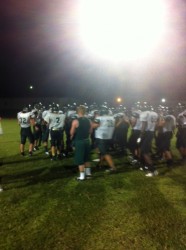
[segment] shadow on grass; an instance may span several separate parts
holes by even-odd
[[[32,185],[37,185],[35,184],[41,183],[50,182],[57,179],[61,179],[68,178],[75,175],[77,172],[77,167],[72,165],[72,166],[67,165],[57,166],[52,165],[45,167],[41,167],[37,169],[29,170],[31,169],[27,170],[26,169],[20,173],[10,174],[6,174],[2,176],[2,182],[3,186],[5,186],[4,190],[12,189],[7,186],[14,183],[13,188],[21,188]]]
[[[27,155],[23,156],[19,155],[15,155],[17,156],[14,156],[6,158],[2,158],[0,161],[2,163],[1,166],[5,165],[16,164],[22,163],[31,162],[42,160],[48,160],[50,159],[49,156],[42,155],[42,157],[41,157],[38,155],[33,155],[31,156]]]
[[[77,174],[78,176],[78,167],[74,165],[70,165],[66,164],[64,166],[64,161],[62,160],[58,160],[60,161],[53,161],[55,162],[48,161],[43,162],[41,166],[37,168],[32,169],[31,166],[26,166],[17,172],[15,168],[14,169],[13,173],[9,174],[6,174],[6,173],[2,175],[2,183],[4,187],[5,191],[6,190],[14,188],[22,188],[28,186],[35,185],[39,183],[45,183],[50,182],[57,179],[63,179],[72,177],[73,179]],[[125,173],[130,172],[134,170],[131,166],[124,166],[124,168],[122,164],[118,168],[116,172],[112,173],[106,173],[104,168],[98,170],[96,167],[92,167],[92,170],[93,176],[92,180],[100,178],[104,178],[110,175],[118,175],[122,173]],[[36,159],[30,158],[32,159],[27,159],[26,162],[30,162],[31,163],[42,159],[34,158]],[[16,161],[13,162],[9,161],[11,162],[6,164],[15,164],[18,162]],[[21,161],[22,164],[25,161]]]
[[[183,188],[186,192],[186,165],[180,165],[180,169],[184,170],[183,171],[182,174],[175,174],[175,172],[173,172],[173,174],[169,176],[174,182],[176,185],[181,186],[181,188]]]
[[[46,211],[50,211],[45,222],[43,224],[43,229],[40,233],[39,238],[37,234],[33,234],[27,235],[27,238],[24,242],[25,246],[31,242],[29,247],[24,249],[61,249],[65,250],[82,249],[95,249],[94,245],[98,243],[92,242],[92,247],[86,247],[87,243],[91,237],[99,228],[101,221],[100,217],[105,206],[105,188],[103,184],[98,182],[95,186],[90,182],[76,183],[74,184],[65,182],[65,186],[61,193],[55,193],[53,194],[49,192],[45,198],[45,202],[44,205],[41,200],[41,206],[40,210],[44,211],[47,203],[51,206],[51,201],[55,201],[53,209]],[[40,199],[44,198],[42,195]],[[28,209],[30,205],[29,203]]]
[[[159,191],[158,184],[156,183],[156,179],[145,179],[144,182],[136,186],[136,198],[131,200],[131,209],[140,213],[141,226],[143,224],[143,230],[142,235],[144,235],[144,239],[142,239],[141,246],[148,240],[152,244],[147,247],[144,246],[138,249],[186,249],[186,242],[184,232],[186,232],[186,221],[176,209],[168,202],[168,198]]]

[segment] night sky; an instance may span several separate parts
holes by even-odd
[[[29,96],[44,97],[74,97],[92,101],[100,99],[107,100],[116,96],[120,96],[124,98],[137,98],[156,99],[164,97],[170,99],[184,99],[186,92],[186,6],[185,1],[177,0],[167,0],[169,7],[170,26],[168,31],[166,39],[159,49],[155,58],[147,62],[140,61],[134,64],[126,64],[114,65],[92,58],[82,46],[78,34],[78,23],[77,19],[78,7],[78,0],[55,0],[51,1],[45,0],[20,1],[14,0],[6,0],[1,3],[0,18],[0,26],[1,68],[2,72],[1,77],[1,86],[0,97],[25,97]],[[28,89],[30,85],[33,85],[33,90]]]

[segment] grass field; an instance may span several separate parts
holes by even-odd
[[[4,191],[0,193],[0,250],[45,250],[117,250],[186,250],[186,166],[180,165],[178,151],[173,146],[173,152],[176,163],[172,170],[167,169],[165,163],[157,162],[159,175],[152,178],[147,178],[144,173],[129,165],[126,157],[113,156],[118,169],[117,174],[107,174],[103,171],[96,171],[94,161],[92,165],[94,178],[80,183],[74,179],[78,174],[74,172],[73,163],[73,158],[64,159],[53,162],[43,154],[43,150],[38,151],[31,157],[21,157],[19,153],[19,129],[16,120],[2,120],[4,134],[0,136],[0,174]],[[97,156],[93,153],[92,160]]]

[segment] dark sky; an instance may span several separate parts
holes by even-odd
[[[0,28],[1,68],[2,72],[1,77],[1,86],[0,97],[7,97],[47,96],[56,97],[81,97],[88,100],[104,99],[108,99],[118,95],[127,99],[134,98],[158,99],[163,97],[171,99],[184,99],[186,92],[186,6],[185,1],[177,0],[167,0],[169,7],[170,26],[167,32],[167,37],[155,58],[147,62],[139,61],[136,65],[126,64],[113,67],[109,64],[90,58],[89,54],[82,48],[77,30],[77,20],[78,0],[55,0],[51,1],[45,0],[34,0],[30,1],[26,0],[6,0],[1,3],[0,16]],[[33,90],[28,89],[30,85],[33,85]]]

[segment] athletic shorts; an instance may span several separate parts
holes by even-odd
[[[25,145],[24,144],[26,143],[26,139],[28,138],[30,143],[33,144],[34,142],[34,138],[33,134],[31,130],[31,127],[27,127],[29,128],[21,128],[20,134],[21,136],[21,144]]]
[[[89,162],[90,160],[90,153],[91,149],[90,140],[88,139],[83,139],[85,140],[80,140],[74,141],[75,150],[74,159],[76,165],[82,165],[86,162]]]
[[[166,132],[162,134],[162,138],[161,145],[162,152],[169,151],[170,151],[171,140],[173,135],[172,132]]]
[[[186,128],[184,128],[180,129],[177,133],[177,137],[176,146],[178,149],[181,148],[186,148]]]
[[[36,140],[40,139],[42,135],[41,126],[42,125],[35,125],[34,128],[34,139]]]
[[[103,156],[109,153],[109,149],[112,143],[112,139],[100,139],[96,138],[95,146],[96,144],[96,146],[99,150],[101,155]]]
[[[51,146],[55,146],[60,147],[61,146],[62,136],[62,130],[50,130],[51,142]]]
[[[142,139],[140,147],[142,156],[144,154],[149,154],[151,152],[152,142],[152,141],[154,137],[154,132],[148,131],[146,131],[143,138]]]
[[[137,149],[139,148],[139,143],[138,145],[137,140],[140,136],[141,131],[139,130],[132,130],[131,134],[128,141],[128,148],[133,152]]]
[[[155,137],[155,144],[158,152],[163,152],[163,142],[162,144],[163,140],[163,134],[165,133],[161,132],[158,132]]]

